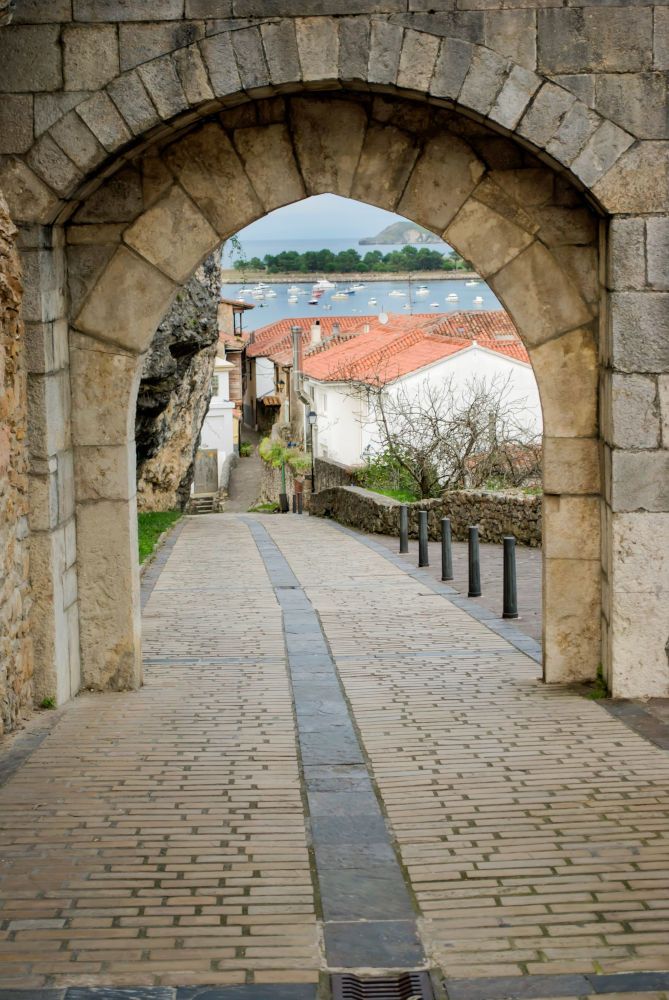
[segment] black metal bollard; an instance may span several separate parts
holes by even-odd
[[[303,510],[303,493],[301,492],[296,495],[297,501],[297,514],[302,516]]]
[[[400,546],[399,549],[400,554],[408,553],[409,549],[408,518],[408,506],[404,504],[400,506],[399,517]]]
[[[281,513],[285,513],[289,511],[289,506],[288,497],[287,493],[280,492],[279,497],[279,508]]]
[[[452,540],[450,519],[446,517],[441,519],[441,535],[442,581],[453,580],[452,553],[452,549],[451,540]]]
[[[419,521],[419,558],[418,567],[427,567],[429,563],[428,538],[428,515],[427,511],[418,511]]]
[[[468,552],[469,578],[468,597],[481,597],[480,569],[480,556],[479,545],[478,526],[469,526],[468,531]]]
[[[517,588],[515,549],[516,538],[512,536],[503,536],[504,563],[503,578],[503,619],[518,619]]]
[[[292,499],[292,512],[296,514],[297,508],[297,499],[296,494],[293,494]]]

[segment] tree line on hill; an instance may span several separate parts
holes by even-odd
[[[241,258],[234,262],[235,271],[262,270],[269,274],[288,273],[343,273],[429,271],[472,271],[471,265],[455,252],[443,253],[425,246],[406,245],[400,249],[391,251],[385,254],[377,250],[369,251],[362,256],[353,248],[335,253],[328,249],[302,252],[285,251],[275,255],[266,255],[261,259],[255,256],[249,260]]]

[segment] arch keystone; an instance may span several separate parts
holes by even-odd
[[[119,247],[86,300],[76,320],[76,328],[104,342],[112,342],[137,354],[146,349],[177,288],[175,284],[146,260],[125,247]]]
[[[291,103],[291,111],[297,156],[308,195],[329,192],[346,197],[350,196],[354,175],[362,148],[367,122],[365,113],[360,106],[346,101],[336,100],[295,98]]]
[[[124,234],[124,241],[176,282],[184,282],[202,259],[220,243],[220,238],[201,213],[178,185],[174,185],[167,195],[135,221]]]
[[[168,166],[220,236],[225,238],[262,214],[262,206],[255,193],[230,140],[219,125],[209,123],[196,132],[177,142],[166,150],[165,157]]]
[[[430,141],[417,161],[397,210],[403,215],[434,231],[444,232],[478,183],[485,171],[484,165],[464,142],[450,135],[442,135]]]
[[[367,130],[351,193],[352,198],[375,205],[388,210],[393,210],[401,196],[418,154],[415,142],[410,136],[391,125],[383,125],[373,122]]]

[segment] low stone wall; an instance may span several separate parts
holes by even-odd
[[[514,535],[519,543],[534,547],[541,545],[541,497],[518,494],[463,490],[446,492],[443,497],[409,504],[409,532],[412,537],[418,537],[418,511],[427,509],[429,535],[434,541],[440,537],[440,519],[447,516],[451,519],[452,533],[455,540],[466,540],[468,526],[478,524],[480,541],[498,543],[504,535]],[[394,535],[398,534],[400,502],[362,488],[353,486],[338,486],[318,491],[311,499],[310,511],[314,516],[330,517],[342,523],[366,532]]]
[[[18,260],[14,243],[16,230],[9,218],[5,201],[0,194],[0,734],[15,727],[23,711],[32,704],[32,643],[27,631],[30,602],[28,576],[28,500],[27,397],[23,326],[19,316],[21,289]]]
[[[281,490],[281,471],[263,460],[261,483],[260,502],[278,503]],[[286,487],[290,505],[292,503],[292,496],[294,492],[295,478],[291,468],[286,467]],[[309,505],[311,495],[310,484],[311,486],[310,475],[305,475],[303,484],[304,506],[306,510]]]
[[[315,478],[317,491],[324,490],[332,487],[341,486],[355,485],[356,481],[355,477],[356,470],[342,464],[328,459],[320,458],[315,458]]]

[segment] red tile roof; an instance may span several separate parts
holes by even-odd
[[[253,357],[267,357],[283,367],[292,365],[292,348],[291,327],[301,326],[305,374],[323,381],[361,380],[387,382],[460,351],[475,341],[481,346],[529,364],[529,356],[508,314],[499,310],[494,312],[466,311],[448,314],[389,315],[387,323],[381,324],[377,316],[319,317],[322,341],[311,345],[311,327],[315,322],[313,318],[285,319],[256,330],[247,348],[247,355]]]

